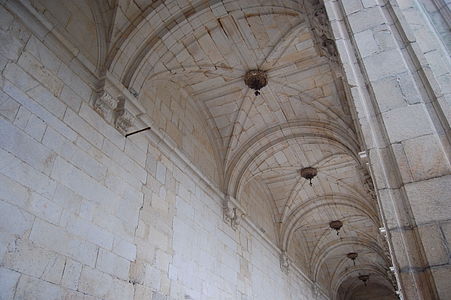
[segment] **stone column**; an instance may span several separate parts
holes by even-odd
[[[443,73],[450,69],[449,60],[442,60],[440,75],[429,62],[434,59],[430,54],[427,59],[416,39],[427,38],[417,34],[405,20],[406,10],[399,9],[396,0],[324,0],[326,8],[347,82],[349,95],[356,114],[357,122],[362,131],[371,171],[384,224],[401,291],[405,299],[446,299],[451,293],[449,282],[451,276],[450,253],[446,245],[450,243],[451,211],[451,196],[449,116],[449,101],[441,83]],[[422,23],[424,15],[419,14],[416,21]]]

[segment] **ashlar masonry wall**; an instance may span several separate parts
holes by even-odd
[[[0,299],[84,299],[288,299],[321,299],[323,295],[314,295],[315,286],[293,267],[287,275],[280,270],[278,250],[246,222],[235,231],[222,220],[222,195],[200,178],[186,160],[162,146],[164,142],[155,140],[147,133],[126,138],[101,118],[90,106],[92,89],[77,72],[64,49],[47,48],[49,35],[36,36],[12,13],[0,4]]]

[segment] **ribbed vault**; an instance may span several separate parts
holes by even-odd
[[[359,160],[360,142],[342,80],[340,68],[332,47],[324,39],[325,18],[321,4],[316,0],[296,1],[292,0],[206,1],[175,0],[159,1],[119,1],[110,2],[111,11],[104,12],[104,23],[111,24],[105,44],[109,46],[103,66],[137,97],[162,131],[182,150],[228,195],[232,196],[246,208],[248,216],[283,251],[287,251],[291,260],[334,299],[352,299],[362,291],[357,275],[370,273],[370,291],[393,293],[390,278],[386,271],[390,265],[385,246],[378,229],[381,225],[376,202],[372,194],[365,165]],[[243,76],[250,68],[267,71],[269,82],[258,97],[243,83]],[[311,166],[319,169],[311,187],[299,174],[300,168]],[[341,220],[344,224],[339,236],[327,226],[331,220]],[[359,252],[355,267],[345,255],[350,252]]]

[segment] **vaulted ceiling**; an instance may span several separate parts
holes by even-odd
[[[168,91],[175,88],[191,99],[191,105],[206,126],[208,138],[217,160],[216,168],[221,178],[217,183],[220,188],[248,208],[248,215],[259,227],[272,226],[274,242],[283,250],[287,251],[294,263],[333,297],[349,299],[350,295],[358,294],[363,284],[356,279],[359,274],[371,274],[372,291],[392,290],[386,271],[390,264],[384,242],[378,230],[381,226],[378,209],[366,168],[358,155],[363,147],[353,120],[353,109],[346,96],[346,86],[328,28],[324,9],[319,0],[248,0],[244,1],[218,0],[205,1],[201,0],[111,0],[93,2],[99,45],[97,65],[100,72],[109,72],[143,102],[156,100],[144,96],[152,85],[167,86]],[[250,69],[264,69],[268,75],[268,85],[262,89],[262,95],[256,96],[243,82],[243,75]],[[311,187],[299,174],[300,168],[311,166],[319,169]],[[328,227],[331,220],[341,220],[344,224],[339,236]],[[255,203],[264,203],[271,220],[258,215],[258,209],[251,209]],[[356,267],[345,255],[350,252],[358,252]],[[155,93],[151,96],[165,101],[164,96]]]
[[[380,225],[376,203],[369,191],[365,168],[358,156],[361,146],[353,120],[337,58],[333,50],[324,47],[325,40],[324,17],[320,4],[313,1],[289,1],[252,0],[248,1],[162,1],[155,1],[147,7],[139,6],[141,12],[134,16],[131,2],[126,9],[120,5],[121,14],[130,14],[131,25],[125,29],[114,29],[118,36],[114,55],[108,68],[130,89],[142,94],[152,82],[171,82],[188,94],[208,125],[210,140],[216,151],[223,177],[222,188],[249,209],[248,216],[257,223],[266,221],[251,211],[256,199],[264,201],[270,212],[275,242],[292,257],[294,263],[332,295],[339,295],[343,289],[357,290],[355,278],[361,273],[372,273],[372,283],[387,287],[386,270],[389,264],[378,229]],[[259,97],[243,83],[243,75],[252,68],[267,71],[269,82]],[[300,168],[311,166],[319,169],[311,187],[299,174]],[[331,220],[341,220],[344,225],[339,237],[328,227]],[[345,256],[349,252],[359,252],[356,266]]]

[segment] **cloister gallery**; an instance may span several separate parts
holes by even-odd
[[[0,300],[206,300],[420,300],[451,299],[451,58],[451,0],[0,0]]]

